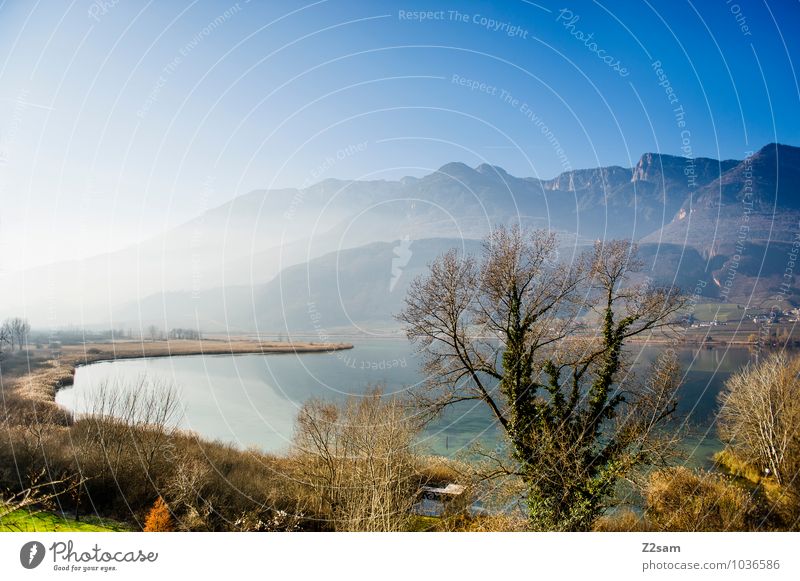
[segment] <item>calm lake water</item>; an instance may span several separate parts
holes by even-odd
[[[299,406],[309,398],[338,399],[363,393],[372,385],[383,385],[385,393],[400,394],[423,380],[417,359],[407,341],[389,339],[347,340],[356,346],[352,350],[328,353],[217,356],[191,356],[102,362],[78,368],[74,386],[57,392],[56,402],[79,414],[87,409],[94,389],[106,382],[113,386],[133,385],[143,375],[175,386],[180,393],[184,409],[181,425],[208,438],[231,443],[243,448],[253,446],[268,452],[284,452],[290,446],[294,422]],[[692,428],[692,434],[685,443],[693,465],[707,465],[711,456],[720,446],[715,436],[714,420],[717,394],[726,378],[750,360],[751,352],[741,348],[683,348],[678,354],[686,375],[679,396],[679,411]],[[496,445],[498,435],[489,413],[481,402],[468,402],[454,409],[428,429],[422,442],[431,453],[454,455],[479,440],[486,445]],[[636,369],[644,370],[664,347],[660,346],[636,346]]]

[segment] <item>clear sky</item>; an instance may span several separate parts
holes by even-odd
[[[794,62],[800,55],[800,4],[796,1],[671,0],[636,2],[399,2],[323,0],[315,2],[150,2],[126,0],[0,1],[0,270],[9,270],[116,249],[152,235],[255,188],[304,185],[329,177],[368,179],[424,174],[450,161],[498,164],[514,175],[551,177],[564,170],[603,165],[632,166],[644,151],[737,159],[771,141],[800,145],[800,91]]]

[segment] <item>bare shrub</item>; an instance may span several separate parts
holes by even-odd
[[[176,433],[181,411],[176,388],[169,384],[143,376],[131,384],[106,382],[89,392],[87,401],[82,407],[85,412],[78,415],[70,432],[69,448],[63,452],[65,461],[73,464],[78,472],[88,479],[83,491],[86,501],[93,506],[110,504],[114,498],[119,509],[130,504],[138,506],[151,502],[154,495],[160,493],[160,476],[168,470],[171,460],[168,456],[171,440]]]
[[[87,414],[81,420],[86,427],[87,437],[85,445],[98,446],[104,450],[112,470],[116,472],[119,468],[127,448],[126,444],[131,443],[136,452],[136,463],[144,474],[149,474],[155,462],[164,452],[171,437],[175,432],[182,413],[177,390],[174,386],[142,376],[131,386],[104,383],[92,392]]]
[[[154,477],[154,486],[169,504],[179,530],[211,530],[215,531],[246,530],[305,530],[318,528],[308,515],[307,499],[297,479],[294,461],[252,450],[242,451],[228,444],[204,441],[192,433],[177,432],[170,439],[165,462],[159,462]]]
[[[417,458],[417,471],[420,484],[441,485],[445,485],[449,483],[457,483],[466,484],[472,475],[472,468],[469,464],[441,456],[421,456]]]
[[[194,530],[202,530],[208,526],[207,520],[212,507],[202,498],[202,492],[209,480],[209,475],[211,468],[208,463],[196,458],[182,455],[176,459],[173,472],[164,489],[164,494],[168,496],[175,512],[180,511],[183,515],[178,524],[178,528],[189,531]]]
[[[781,353],[771,355],[758,365],[750,365],[729,379],[719,397],[721,407],[718,420],[720,438],[729,445],[737,457],[752,465],[765,475],[773,477],[779,484],[800,492],[800,386],[800,358]]]
[[[415,470],[415,459],[412,449],[418,429],[408,416],[406,408],[398,400],[382,397],[380,390],[373,390],[361,397],[350,397],[344,406],[312,399],[303,406],[298,416],[293,457],[297,460],[301,478],[312,492],[312,498],[318,499],[318,511],[328,516],[334,530],[363,531],[392,531],[405,530],[409,512],[415,501],[418,477]]]

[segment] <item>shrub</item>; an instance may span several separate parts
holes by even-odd
[[[800,470],[800,357],[790,358],[781,352],[770,356],[757,365],[748,366],[727,381],[719,399],[721,405],[718,424],[721,438],[739,458],[775,479],[780,485],[789,486],[797,482]]]
[[[416,468],[416,457],[412,449],[419,428],[409,418],[406,408],[397,400],[383,397],[378,389],[358,398],[351,397],[344,406],[313,400],[302,406],[297,422],[294,456],[298,464],[298,476],[308,488],[310,500],[329,520],[335,530],[363,531],[394,531],[407,529],[409,512],[415,501],[419,480]]]
[[[173,521],[168,506],[160,496],[155,502],[148,514],[145,521],[144,532],[170,532],[174,530]]]
[[[798,528],[800,521],[800,357],[790,357],[782,352],[771,355],[756,365],[749,365],[729,379],[719,397],[721,406],[718,422],[720,437],[728,446],[727,455],[718,459],[738,474],[762,486],[773,509],[785,521],[785,527]]]

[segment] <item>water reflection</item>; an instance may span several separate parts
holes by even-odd
[[[241,447],[254,446],[268,452],[282,452],[288,449],[292,436],[294,419],[300,405],[309,398],[342,399],[351,394],[361,394],[371,385],[383,385],[386,393],[399,394],[423,381],[418,360],[405,340],[383,340],[357,341],[355,349],[336,353],[174,357],[99,363],[77,369],[74,387],[60,391],[56,397],[59,403],[79,413],[86,410],[93,390],[105,382],[120,384],[132,381],[144,374],[170,382],[180,390],[185,408],[183,427],[193,430],[208,438],[229,442]],[[707,465],[711,455],[720,445],[715,436],[714,420],[717,394],[728,376],[750,360],[751,354],[746,348],[696,348],[678,349],[678,356],[685,373],[679,396],[679,413],[692,428],[692,436],[685,442],[693,464]],[[501,442],[488,410],[479,402],[469,402],[453,408],[427,430],[422,443],[431,453],[454,456],[478,441],[492,448]],[[633,346],[634,372],[644,370],[666,346]]]

